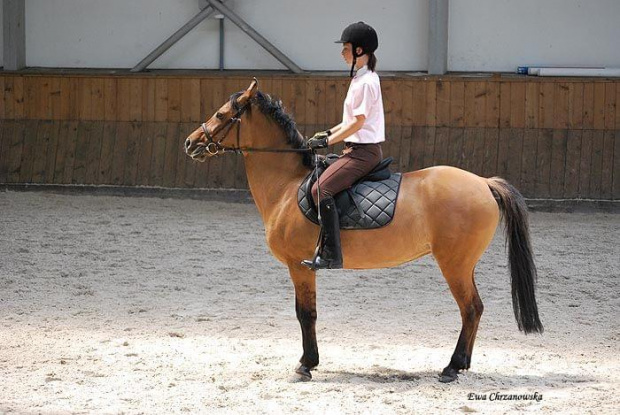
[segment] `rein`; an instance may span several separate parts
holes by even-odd
[[[263,148],[251,147],[240,147],[240,139],[241,117],[247,110],[251,104],[251,102],[247,102],[244,106],[240,108],[234,116],[227,121],[217,133],[212,135],[207,129],[206,122],[200,125],[207,140],[206,151],[213,156],[223,153],[230,152],[238,154],[242,154],[242,152],[258,152],[281,153],[294,153],[311,152],[312,150],[308,148],[302,149],[291,149],[271,148],[267,147]],[[222,143],[227,137],[234,125],[237,125],[237,147],[221,145]],[[215,139],[220,132],[224,132],[221,138],[217,142]]]
[[[209,133],[206,122],[201,124],[202,130],[207,140],[206,151],[213,156],[229,152],[240,154],[244,152],[286,153],[294,153],[311,152],[314,157],[314,168],[311,174],[315,176],[318,190],[318,195],[317,205],[320,204],[319,164],[319,156],[315,150],[310,148],[294,149],[268,148],[244,147],[240,147],[240,139],[241,117],[251,105],[251,101],[248,101],[244,106],[238,109],[237,113],[224,124],[221,129],[214,134]],[[235,147],[222,145],[222,143],[227,137],[234,125],[237,125],[237,146]],[[323,232],[322,228],[317,240],[315,256],[319,251],[320,242],[323,237]],[[322,223],[321,211],[317,209],[319,223]],[[214,139],[223,131],[222,138],[217,141]]]

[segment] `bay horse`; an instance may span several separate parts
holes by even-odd
[[[451,360],[438,379],[443,382],[455,381],[460,371],[469,369],[475,339],[483,308],[474,279],[475,266],[493,238],[501,216],[504,220],[508,251],[513,308],[518,328],[525,333],[542,332],[535,296],[536,270],[531,249],[526,205],[519,191],[500,177],[484,178],[454,167],[437,166],[403,174],[395,215],[391,223],[381,228],[366,230],[343,230],[341,234],[344,269],[367,269],[393,267],[429,254],[433,255],[460,309],[462,328]],[[295,290],[295,310],[302,331],[303,354],[295,370],[302,380],[311,380],[311,371],[320,363],[315,329],[316,313],[316,273],[301,264],[302,260],[313,256],[320,228],[305,217],[298,206],[297,198],[299,185],[312,169],[313,159],[292,117],[285,113],[281,101],[259,91],[255,77],[247,90],[236,93],[211,117],[184,140],[185,153],[198,162],[229,151],[243,154],[250,191],[264,223],[267,243],[274,256],[288,268]]]

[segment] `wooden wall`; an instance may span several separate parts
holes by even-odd
[[[529,197],[564,199],[620,199],[620,80],[590,79],[545,79],[506,75],[485,77],[382,77],[388,139],[383,151],[397,160],[396,170],[406,171],[439,164],[455,165],[485,176],[498,175],[505,177]],[[195,164],[181,152],[181,144],[184,138],[233,93],[248,86],[251,76],[191,75],[70,74],[38,73],[0,73],[0,88],[4,91],[0,106],[0,183],[102,184],[132,186],[247,188],[242,158],[232,155]],[[282,98],[289,112],[293,114],[302,132],[308,135],[339,122],[349,79],[342,77],[272,75],[259,76],[260,90]]]

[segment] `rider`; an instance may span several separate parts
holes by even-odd
[[[335,194],[348,188],[372,170],[382,159],[381,142],[385,141],[384,113],[379,76],[375,73],[376,59],[374,53],[378,46],[378,38],[374,29],[363,22],[350,24],[343,32],[340,39],[335,43],[343,43],[342,56],[351,67],[350,75],[352,79],[344,103],[342,122],[326,131],[318,132],[308,140],[308,146],[313,149],[324,148],[344,140],[345,148],[339,158],[325,170],[312,188],[312,196],[321,216],[322,236],[319,250],[313,259],[301,262],[312,269],[337,269],[343,266],[340,238],[339,218],[334,199]]]

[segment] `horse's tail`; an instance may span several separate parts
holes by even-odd
[[[543,327],[540,321],[535,296],[536,271],[530,242],[527,209],[524,198],[516,188],[503,179],[498,177],[487,178],[488,185],[495,197],[505,223],[505,234],[509,250],[509,258],[511,281],[513,309],[519,330],[525,333],[537,332],[542,333]]]

